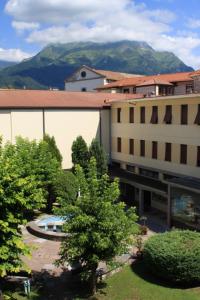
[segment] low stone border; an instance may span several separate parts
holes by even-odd
[[[45,231],[40,228],[37,225],[34,221],[30,222],[29,222],[26,227],[29,232],[34,235],[40,238],[42,238],[55,241],[62,241],[66,238],[67,234],[66,233],[58,232]]]

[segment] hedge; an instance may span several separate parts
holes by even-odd
[[[174,230],[169,232],[158,234],[148,239],[144,246],[143,254],[145,263],[150,270],[156,275],[169,281],[176,283],[182,283],[191,284],[200,281],[200,233],[188,230]]]

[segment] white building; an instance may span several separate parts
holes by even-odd
[[[141,76],[139,75],[130,74],[103,70],[99,70],[93,69],[87,66],[83,65],[83,66],[78,69],[78,70],[65,80],[65,90],[68,91],[80,91],[84,92],[89,91],[96,91],[96,88],[107,84],[113,82],[126,78],[135,77]]]

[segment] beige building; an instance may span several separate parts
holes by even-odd
[[[200,188],[200,94],[150,98],[134,100],[118,101],[114,101],[111,106],[111,132],[112,144],[111,155],[113,164],[117,167],[115,171],[120,177],[123,184],[124,196],[128,198],[129,202],[133,202],[138,205],[140,214],[150,211],[154,212],[159,217],[169,224],[183,223],[189,226],[200,228]]]
[[[76,91],[89,92],[91,91],[96,92],[96,88],[107,84],[113,82],[129,77],[137,77],[141,75],[139,75],[129,74],[120,72],[116,72],[105,70],[99,70],[91,68],[87,66],[83,65],[77,70],[69,77],[65,80],[65,90],[68,91]]]
[[[0,90],[0,133],[3,137],[4,142],[8,141],[15,142],[16,136],[27,137],[25,138],[41,140],[45,133],[55,137],[59,149],[63,157],[63,168],[67,169],[72,167],[71,158],[71,148],[73,141],[81,134],[89,146],[93,138],[96,138],[100,141],[109,157],[110,153],[110,106],[104,102],[110,99],[117,99],[126,98],[126,95],[116,95],[96,93],[89,93],[57,91]]]

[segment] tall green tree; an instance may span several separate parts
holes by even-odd
[[[44,206],[45,200],[43,190],[38,183],[37,177],[33,174],[24,172],[24,168],[20,167],[19,158],[16,152],[16,146],[8,144],[0,149],[0,277],[4,277],[9,272],[18,272],[23,267],[23,263],[21,259],[22,255],[26,255],[30,252],[29,249],[22,239],[21,226],[26,223],[24,211],[29,210],[38,209]]]
[[[88,147],[85,141],[82,136],[78,136],[74,142],[73,141],[72,148],[72,161],[74,165],[79,164],[84,170],[85,172],[87,169],[89,157],[89,154]]]
[[[103,148],[100,144],[98,140],[97,139],[93,139],[89,149],[89,154],[90,158],[93,157],[96,159],[97,168],[97,172],[99,176],[103,175],[103,174],[107,173],[108,168],[107,167],[107,161],[106,154]]]
[[[44,137],[44,141],[48,144],[48,148],[50,152],[51,152],[53,157],[55,157],[60,164],[61,166],[62,162],[62,156],[59,149],[58,148],[56,144],[56,142],[54,136],[50,137],[50,136],[46,134]]]
[[[63,217],[70,216],[64,224],[64,231],[70,234],[61,244],[59,264],[63,264],[66,262],[74,263],[80,262],[83,267],[83,274],[87,277],[91,287],[91,292],[95,294],[96,288],[96,272],[100,261],[111,262],[114,257],[123,253],[127,253],[128,247],[132,242],[131,236],[137,232],[137,228],[135,222],[137,219],[134,208],[125,211],[125,204],[122,202],[118,202],[119,193],[119,184],[116,178],[112,183],[106,173],[98,179],[95,159],[92,157],[89,163],[87,177],[81,166],[77,165],[75,171],[80,191],[79,196],[71,203],[62,203],[62,207],[56,211]]]

